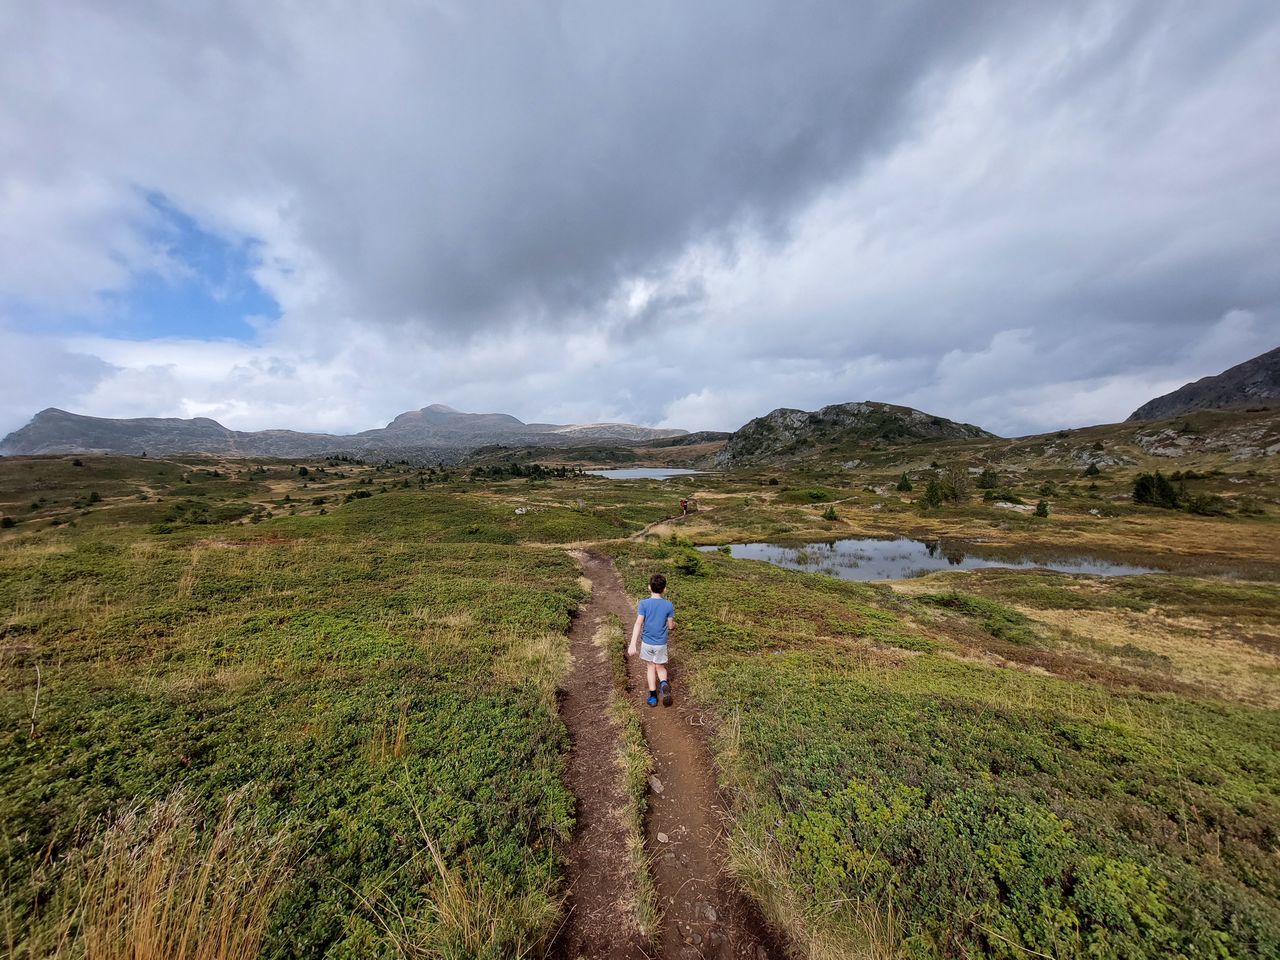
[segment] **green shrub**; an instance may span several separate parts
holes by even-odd
[[[708,572],[708,566],[701,553],[694,548],[683,546],[674,558],[672,565],[675,570],[687,576],[704,577]]]
[[[1037,504],[1034,512],[1034,516],[1042,518],[1048,518],[1050,514],[1049,511],[1049,503],[1045,500],[1041,499]]]
[[[825,521],[835,521],[839,518],[833,505],[829,505],[823,513],[822,516]]]
[[[805,504],[824,503],[838,498],[838,492],[828,488],[815,487],[809,488],[782,491],[777,498],[779,502],[788,503]]]
[[[1168,509],[1178,509],[1182,504],[1184,494],[1157,470],[1153,473],[1140,473],[1133,482],[1132,500],[1135,504],[1155,506]]]
[[[929,479],[925,492],[919,501],[922,507],[926,509],[930,509],[940,507],[943,501],[943,487],[939,480],[935,477]]]
[[[1196,494],[1189,497],[1186,503],[1186,509],[1191,513],[1203,516],[1225,516],[1229,513],[1227,501],[1220,496],[1209,494]]]
[[[1039,640],[1027,617],[995,601],[960,591],[948,591],[940,594],[923,594],[916,598],[918,602],[955,611],[975,620],[984,631],[997,639],[1020,645],[1033,645]]]
[[[911,492],[913,488],[912,482],[909,477],[908,473],[904,472],[897,484],[896,489],[899,492]]]

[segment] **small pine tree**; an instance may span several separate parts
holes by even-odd
[[[825,521],[834,521],[839,518],[833,505],[828,505],[822,516]]]
[[[996,489],[1000,484],[999,475],[989,466],[985,466],[976,481],[976,486],[981,489]]]
[[[943,489],[941,484],[937,478],[931,478],[928,483],[926,490],[921,500],[921,504],[924,508],[929,509],[939,507],[943,501]]]
[[[1048,518],[1050,514],[1049,511],[1049,505],[1047,501],[1042,498],[1037,504],[1034,512],[1034,516],[1044,518]]]
[[[899,481],[896,488],[898,492],[908,492],[912,491],[913,487],[909,477],[908,473],[904,472]]]
[[[1182,495],[1172,482],[1157,470],[1154,474],[1145,473],[1140,474],[1134,479],[1132,498],[1134,503],[1155,506],[1170,509],[1178,509],[1182,504]]]
[[[1084,476],[1089,477],[1097,477],[1101,472],[1096,463],[1090,463],[1084,471]]]

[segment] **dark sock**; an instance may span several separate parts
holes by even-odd
[[[652,689],[648,692],[650,696],[656,696],[657,691]]]

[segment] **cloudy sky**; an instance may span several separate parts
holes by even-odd
[[[1258,2],[999,3],[705,2],[180,2],[50,2],[0,4],[0,435],[48,405],[101,416],[211,416],[234,428],[367,429],[429,402],[559,422],[613,420],[729,430],[770,409],[869,399],[908,404],[1010,435],[1120,419],[1146,399],[1280,345],[1280,3]]]

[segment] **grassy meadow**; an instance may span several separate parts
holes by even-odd
[[[521,514],[487,494],[353,464],[329,469],[342,477],[300,478],[296,468],[83,458],[78,468],[67,459],[6,462],[4,494],[24,519],[0,541],[4,738],[0,775],[4,937],[11,956],[48,956],[80,926],[96,875],[109,867],[96,858],[136,853],[112,840],[115,821],[128,817],[157,850],[174,837],[151,837],[152,809],[178,808],[188,821],[216,823],[229,797],[237,798],[235,831],[262,838],[260,858],[276,875],[261,956],[365,957],[379,954],[513,957],[541,943],[557,918],[562,847],[572,826],[572,802],[561,779],[566,739],[553,696],[566,665],[565,629],[584,595],[575,561],[551,543],[637,530],[646,512],[615,502],[595,510],[573,498]],[[254,870],[259,854],[243,849],[243,869]]]
[[[1055,957],[1273,956],[1280,948],[1280,893],[1275,866],[1280,829],[1280,713],[1198,689],[1193,671],[1164,670],[1162,684],[1122,661],[1091,660],[1037,621],[994,600],[948,590],[915,595],[716,555],[704,556],[696,574],[677,578],[671,589],[680,622],[679,644],[697,696],[719,719],[718,756],[740,812],[732,837],[735,869],[772,918],[817,956],[1025,956],[1029,950]],[[618,560],[636,590],[653,564],[681,558],[681,543],[621,548]],[[1280,587],[1254,587],[1274,628]],[[1142,588],[1117,592],[1120,603],[1141,592],[1165,596],[1163,577]]]
[[[1274,461],[1206,461],[1192,486],[1229,498],[1231,509],[1211,516],[1132,505],[1128,493],[1137,462],[1087,478],[1054,462],[1002,475],[1002,496],[1052,504],[1048,518],[996,507],[977,490],[969,502],[922,510],[921,489],[897,490],[903,463],[628,482],[589,477],[474,479],[464,470],[330,460],[300,463],[87,457],[0,459],[0,578],[0,820],[2,936],[11,956],[536,957],[559,921],[564,845],[574,825],[555,690],[569,667],[565,631],[586,594],[569,546],[603,543],[637,595],[655,568],[667,572],[677,610],[676,677],[697,697],[736,816],[729,838],[734,873],[801,955],[815,957],[1268,957],[1280,955],[1280,573]],[[1168,572],[1119,579],[1016,570],[947,571],[908,581],[864,585],[694,550],[692,544],[811,540],[893,533],[1145,559]],[[664,523],[684,495],[699,505],[688,520]],[[119,950],[124,938],[153,945],[139,954]]]

